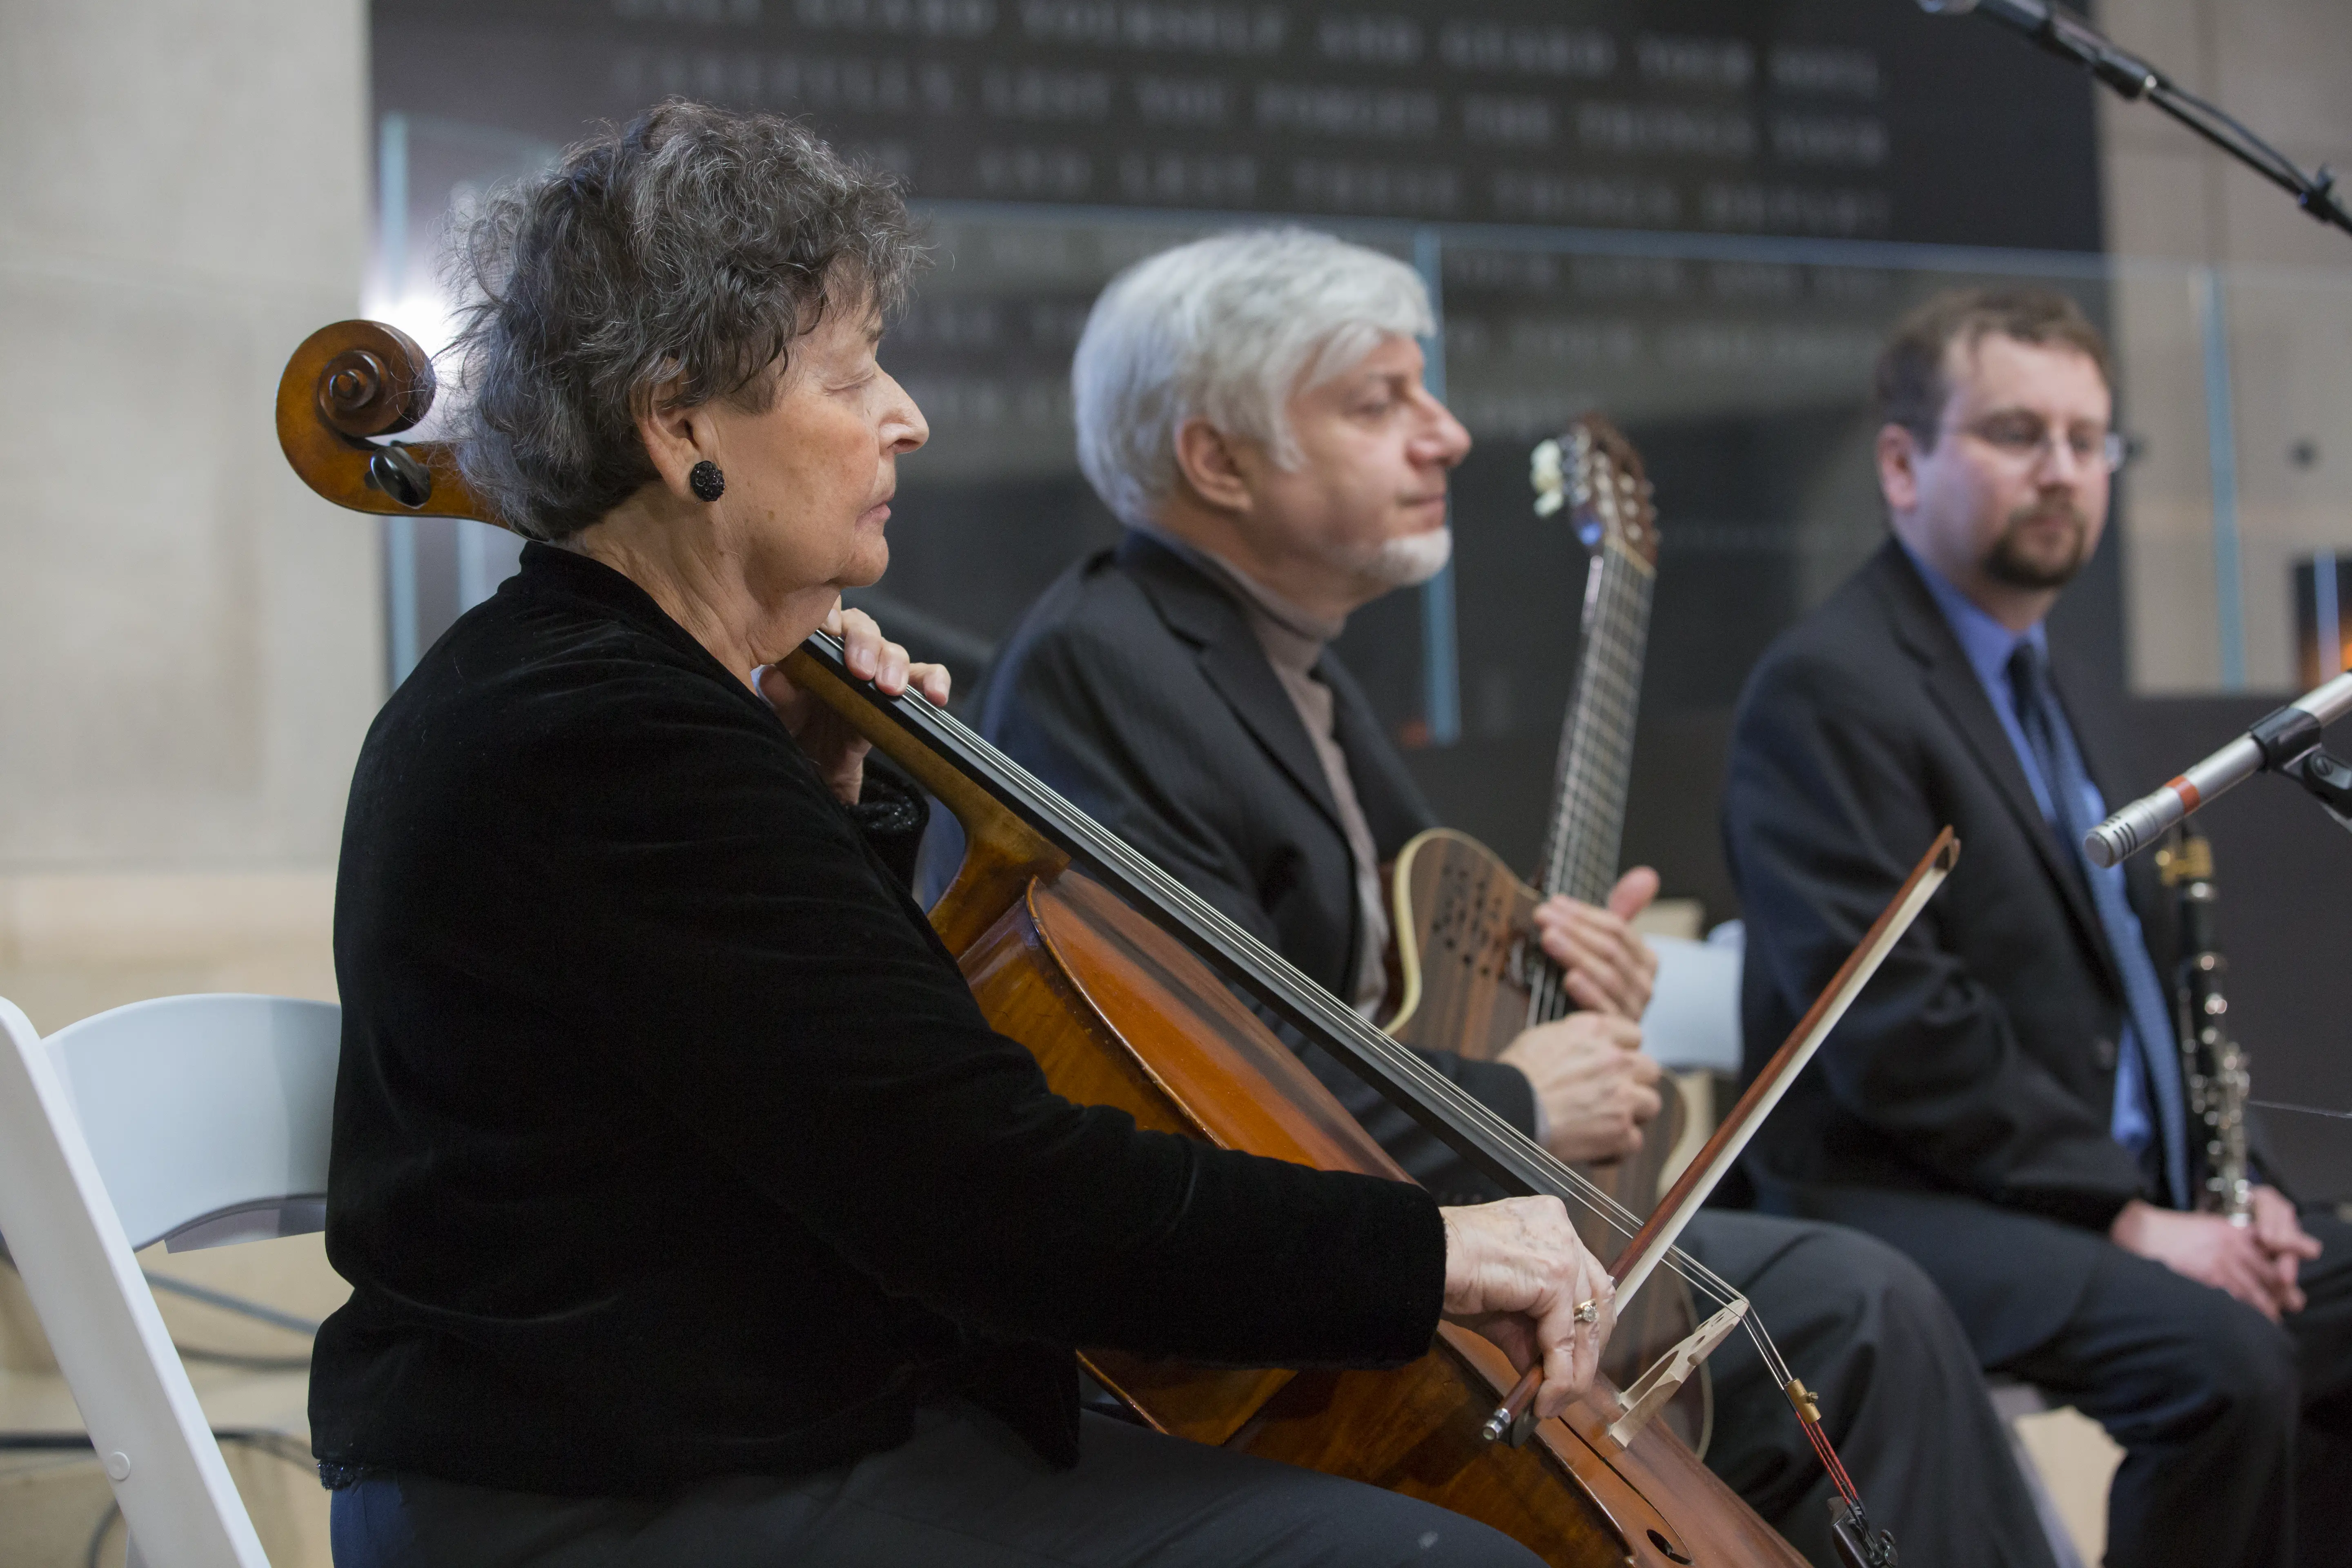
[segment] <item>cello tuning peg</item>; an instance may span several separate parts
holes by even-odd
[[[399,503],[412,510],[423,507],[432,495],[433,484],[430,469],[403,447],[396,443],[375,449],[370,456],[367,470],[369,482]]]

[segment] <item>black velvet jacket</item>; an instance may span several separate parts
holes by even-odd
[[[1224,1152],[1056,1098],[1024,1049],[992,1031],[917,907],[765,705],[623,576],[584,558],[533,544],[518,576],[449,631],[384,708],[362,749],[347,812],[334,932],[344,1017],[328,1218],[329,1257],[354,1291],[318,1336],[310,1391],[315,1447],[329,1470],[410,1469],[474,1485],[565,1494],[649,1492],[716,1473],[793,1473],[897,1444],[920,1400],[964,1390],[1003,1412],[1049,1459],[1076,1456],[1075,1344],[1247,1364],[1398,1363],[1425,1351],[1439,1311],[1444,1240],[1433,1201],[1419,1188]]]

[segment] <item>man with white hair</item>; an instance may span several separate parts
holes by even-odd
[[[1434,574],[1448,560],[1447,475],[1470,448],[1469,436],[1423,384],[1420,339],[1434,329],[1421,279],[1394,258],[1318,234],[1291,229],[1223,235],[1152,257],[1116,279],[1094,307],[1072,367],[1079,458],[1088,479],[1129,531],[1118,547],[1076,563],[1031,608],[972,700],[980,728],[1007,752],[1339,994],[1370,1011],[1381,998],[1389,927],[1377,868],[1433,818],[1352,679],[1327,647],[1354,609]],[[2051,1556],[1965,1339],[1932,1284],[1892,1248],[1834,1226],[1708,1210],[1686,1232],[1687,1249],[1748,1295],[1822,1406],[1824,1419],[1879,1522],[1938,1568],[2043,1568]],[[1628,1153],[1660,1107],[1657,1065],[1637,1048],[1655,962],[1626,922],[1657,889],[1645,868],[1621,880],[1605,910],[1555,899],[1538,911],[1542,940],[1582,1011],[1527,1032],[1494,1062],[1425,1052],[1433,1065],[1568,1160]],[[1707,1462],[1816,1563],[1833,1565],[1825,1477],[1753,1345],[1737,1336],[1715,1354],[1716,1417]],[[1321,1050],[1294,1038],[1308,1064],[1407,1170],[1447,1198],[1492,1193],[1485,1179]]]

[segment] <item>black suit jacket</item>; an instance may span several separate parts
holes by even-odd
[[[1007,752],[1336,994],[1349,994],[1363,938],[1351,856],[1315,746],[1231,594],[1150,537],[1131,531],[1118,546],[1072,566],[1027,613],[971,701],[979,730]],[[1327,652],[1316,671],[1334,694],[1335,731],[1380,854],[1386,860],[1434,819],[1350,675]],[[1409,1172],[1449,1198],[1491,1195],[1491,1187],[1448,1150],[1324,1051],[1294,1038],[1308,1066]],[[1423,1056],[1526,1131],[1534,1126],[1533,1089],[1517,1069],[1441,1052]]]
[[[1054,1096],[1027,1049],[992,1031],[923,916],[766,706],[627,579],[585,558],[534,544],[492,601],[463,616],[384,706],[361,753],[346,820],[333,937],[343,1011],[327,1228],[329,1256],[353,1292],[317,1337],[310,1393],[314,1443],[323,1461],[544,1493],[652,1492],[711,1474],[793,1472],[898,1445],[919,1402],[961,1390],[987,1399],[1052,1458],[1076,1458],[1077,1343],[1253,1365],[1402,1362],[1425,1352],[1443,1293],[1444,1229],[1429,1194],[1409,1185],[1227,1152]]]
[[[1823,605],[1773,644],[1751,676],[1736,718],[1724,810],[1724,838],[1748,928],[1742,1009],[1750,1073],[1779,1044],[1944,824],[1954,826],[1963,847],[1956,871],[1750,1146],[1759,1183],[1849,1184],[1953,1194],[2102,1230],[2129,1198],[2157,1195],[2150,1172],[2109,1134],[2124,1003],[2119,974],[2076,860],[2045,822],[1991,703],[1910,558],[1892,541]],[[2129,863],[2130,888],[2161,975],[2170,973],[2170,921],[2145,858]],[[2095,778],[2102,749],[2096,716],[2072,703],[2067,713]],[[2063,660],[2053,672],[2063,700],[2069,680]]]

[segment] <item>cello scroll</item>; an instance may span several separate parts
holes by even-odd
[[[373,437],[394,436],[415,426],[430,411],[438,385],[430,357],[412,337],[389,324],[356,320],[332,323],[311,334],[293,353],[280,380],[275,426],[289,464],[322,497],[350,510],[387,515],[461,517],[504,526],[503,520],[467,485],[446,442],[378,444]]]

